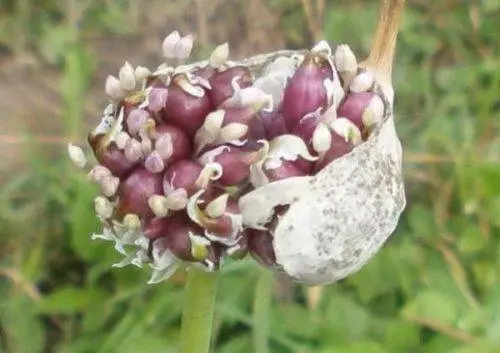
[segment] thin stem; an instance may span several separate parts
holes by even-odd
[[[376,32],[371,48],[370,54],[364,65],[378,70],[383,75],[390,80],[398,32],[399,24],[404,8],[405,0],[381,0],[381,4],[379,14]]]
[[[186,300],[184,305],[180,338],[180,353],[208,353],[210,349],[210,345],[216,294],[217,282],[217,275],[214,273],[207,272],[197,268],[191,267],[187,273],[186,292]]]
[[[262,268],[258,281],[254,298],[253,317],[253,333],[254,351],[261,353],[269,353],[269,323],[273,284],[274,284],[274,278],[272,272]]]

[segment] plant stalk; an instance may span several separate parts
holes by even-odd
[[[393,63],[400,20],[401,19],[405,3],[405,0],[381,0],[376,30],[369,57],[363,64],[363,66],[375,69],[386,78],[390,81]]]
[[[211,337],[216,294],[217,284],[217,274],[209,272],[193,267],[187,272],[186,290],[186,298],[183,311],[180,339],[180,353],[208,353],[210,349]]]
[[[271,302],[273,293],[274,277],[271,271],[265,269],[261,269],[255,291],[253,313],[253,335],[254,351],[261,353],[269,353],[269,324],[271,312]]]

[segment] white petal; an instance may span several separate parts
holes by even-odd
[[[362,141],[361,133],[357,126],[352,123],[348,118],[339,117],[332,122],[331,125],[332,130],[336,132],[336,133],[344,138],[346,142],[349,142],[355,145],[359,145]]]
[[[230,151],[230,147],[226,146],[220,146],[218,147],[213,149],[209,151],[204,153],[198,160],[202,165],[205,165],[210,163],[214,163],[215,158],[222,153],[228,151]]]
[[[114,209],[113,205],[112,204],[107,198],[100,196],[99,196],[94,199],[94,204],[95,210],[97,215],[103,219],[109,219],[113,215]]]
[[[196,133],[194,138],[195,144],[197,148],[196,154],[205,146],[216,141],[219,136],[225,113],[225,110],[220,109],[213,112],[209,113],[205,119],[204,123]]]
[[[222,142],[226,142],[234,140],[238,140],[244,136],[245,136],[248,131],[248,126],[244,124],[238,123],[229,123],[229,124],[223,127],[220,131],[220,141]]]
[[[110,96],[113,99],[119,100],[125,97],[125,93],[124,89],[123,89],[119,79],[111,75],[108,75],[108,76],[105,83],[105,90],[106,94]]]
[[[179,33],[178,31],[174,31],[168,35],[164,40],[162,43],[162,48],[163,56],[168,59],[174,58],[176,57],[175,48],[177,44],[181,38]]]
[[[214,49],[210,56],[209,62],[211,67],[218,68],[225,64],[228,59],[229,55],[229,46],[227,42],[225,42]]]
[[[117,146],[120,150],[122,150],[124,149],[126,145],[128,140],[131,138],[129,134],[127,132],[123,131],[120,131],[115,138],[115,142]]]
[[[164,217],[168,215],[169,211],[167,200],[168,199],[164,196],[160,195],[152,195],[148,200],[148,204],[150,208],[157,217]]]
[[[332,50],[330,46],[327,41],[323,40],[319,42],[310,50],[313,52],[320,53],[329,56],[332,54]]]
[[[194,37],[192,34],[188,34],[180,39],[176,44],[174,49],[174,53],[176,58],[182,60],[188,59],[191,54],[191,53],[193,46],[194,41]]]
[[[325,152],[330,148],[332,140],[331,132],[329,131],[328,127],[323,124],[319,124],[315,130],[312,139],[312,144],[313,148],[316,152],[321,153]]]
[[[228,192],[216,198],[216,199],[212,201],[206,206],[205,211],[208,216],[212,218],[217,218],[223,215],[224,214],[227,207],[229,196]]]
[[[354,54],[350,48],[347,44],[341,44],[336,48],[335,55],[335,66],[339,72],[356,72],[358,66],[356,58]]]
[[[366,92],[370,90],[372,87],[374,83],[374,74],[368,71],[365,71],[354,78],[350,85],[350,91],[354,93]]]
[[[82,169],[86,166],[87,162],[87,159],[83,150],[83,149],[78,146],[77,146],[70,143],[68,145],[68,153],[72,161],[78,168]]]
[[[119,78],[122,88],[129,91],[133,90],[136,86],[135,73],[133,68],[129,62],[125,62],[125,63],[120,69],[119,74]]]
[[[282,164],[279,160],[283,159],[289,161],[295,161],[299,156],[310,161],[314,161],[318,159],[318,157],[312,156],[309,152],[306,144],[300,137],[290,134],[286,134],[274,138],[270,143],[270,147],[268,155],[269,160],[266,163],[271,170]]]
[[[188,200],[188,196],[187,191],[183,188],[179,188],[169,193],[167,197],[166,198],[166,203],[168,208],[175,211],[181,210],[185,208],[187,204]]]
[[[365,109],[362,115],[362,120],[365,126],[370,127],[375,125],[381,122],[383,118],[385,109],[385,105],[381,97],[376,94],[371,100],[367,107]]]
[[[293,177],[267,184],[256,189],[246,194],[240,198],[238,205],[243,217],[242,223],[251,228],[261,229],[265,224],[269,222],[274,213],[274,208],[279,205],[286,205],[290,204],[304,195],[308,190],[312,177],[308,176],[302,177]]]
[[[141,82],[149,76],[151,75],[151,71],[147,68],[142,66],[137,66],[134,71],[134,74],[136,82]]]

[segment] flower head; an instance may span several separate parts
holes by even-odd
[[[117,250],[126,257],[115,266],[150,264],[153,271],[150,284],[166,279],[180,266],[198,266],[212,272],[223,266],[225,260],[245,258],[248,253],[265,266],[283,271],[299,281],[313,284],[333,282],[361,268],[392,232],[405,203],[402,185],[399,142],[393,127],[391,97],[377,82],[373,73],[359,67],[352,51],[344,44],[333,50],[324,40],[311,50],[278,52],[252,57],[239,62],[229,61],[229,45],[225,43],[214,50],[207,61],[191,64],[184,64],[192,52],[194,36],[172,32],[162,43],[163,57],[184,65],[174,66],[164,62],[155,72],[125,63],[116,76],[107,77],[105,91],[113,101],[87,139],[99,164],[90,167],[89,179],[101,186],[101,194],[95,198],[95,211],[103,226],[103,232],[92,237],[113,241]],[[69,144],[69,156],[80,169],[88,164],[82,148]]]

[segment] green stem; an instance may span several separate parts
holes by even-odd
[[[259,277],[254,298],[253,317],[253,333],[254,351],[261,353],[269,353],[269,344],[268,340],[269,332],[269,322],[274,280],[272,272],[263,268]]]
[[[180,338],[180,353],[208,353],[210,349],[210,345],[214,310],[217,285],[217,274],[206,272],[200,269],[192,267],[187,273],[186,292],[186,300],[184,306]]]

